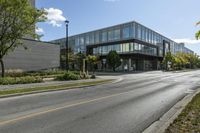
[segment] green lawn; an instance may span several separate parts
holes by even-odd
[[[87,81],[79,83],[70,83],[62,85],[50,86],[41,87],[25,88],[21,89],[5,90],[1,90],[0,92],[0,96],[14,95],[17,94],[24,94],[35,93],[49,91],[62,90],[75,88],[77,87],[92,86],[101,84],[106,83],[108,83],[114,81],[110,79],[109,80],[105,80],[91,81],[87,82]]]
[[[193,99],[186,107],[178,117],[168,128],[165,132],[166,133],[200,133],[200,93],[193,98]]]

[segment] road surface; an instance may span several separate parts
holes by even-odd
[[[115,75],[115,77],[121,79],[117,83],[113,83],[91,87],[87,87],[70,90],[53,92],[8,98],[0,99],[0,133],[140,133],[158,119],[180,100],[189,93],[193,93],[197,89],[200,84],[200,70],[195,70],[197,71],[181,72],[177,73],[156,71],[136,74]]]

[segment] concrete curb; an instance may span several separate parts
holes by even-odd
[[[177,103],[167,112],[158,120],[153,123],[147,128],[142,132],[145,133],[164,133],[167,128],[168,128],[171,123],[173,123],[173,122],[183,110],[194,97],[195,96],[199,93],[200,93],[200,89],[197,89],[195,93],[189,94],[187,95],[181,100]]]
[[[54,89],[47,90],[35,91],[24,93],[19,93],[8,95],[0,96],[0,100],[2,98],[6,98],[20,96],[27,95],[36,94],[48,92],[61,91],[66,90],[77,89],[75,88],[90,87],[100,85],[112,83],[114,83],[118,82],[118,79],[106,79],[109,81],[104,80],[106,81],[102,83],[98,83],[89,85],[79,85],[71,87],[67,87]],[[48,86],[43,86],[46,87]]]

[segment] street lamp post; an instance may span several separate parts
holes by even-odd
[[[67,20],[65,21],[66,27],[66,71],[70,70],[69,69],[69,51],[68,38],[68,27],[69,21]]]

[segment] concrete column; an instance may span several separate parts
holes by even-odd
[[[123,59],[119,60],[121,61],[121,66],[120,67],[122,72],[124,69],[124,63]]]
[[[132,71],[133,69],[131,66],[131,58],[129,58],[129,66],[128,67],[129,71]]]

